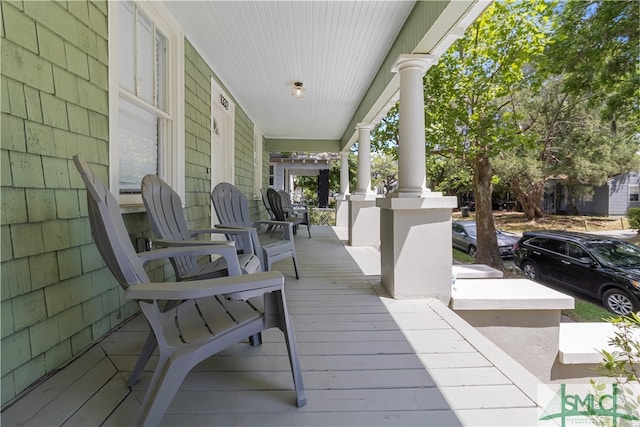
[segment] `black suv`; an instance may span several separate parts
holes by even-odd
[[[640,248],[622,240],[609,237],[582,233],[550,230],[542,231],[525,232],[514,248],[514,260],[528,278],[566,287],[601,300],[605,308],[617,314],[626,315],[640,310]]]

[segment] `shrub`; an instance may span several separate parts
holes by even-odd
[[[640,230],[640,208],[636,207],[634,208],[629,208],[627,212],[627,215],[629,219],[629,223],[632,228]]]
[[[618,399],[614,408],[624,414],[629,414],[637,418],[629,418],[629,421],[621,420],[620,426],[628,426],[639,425],[632,422],[638,420],[637,416],[640,412],[640,379],[639,375],[640,349],[640,312],[627,316],[613,317],[606,320],[616,326],[615,336],[608,341],[615,348],[610,352],[600,350],[603,359],[596,372],[613,380],[619,391]],[[606,386],[598,381],[592,380],[590,381],[600,402],[608,396],[602,393],[606,390]],[[603,420],[602,414],[591,412],[592,420],[596,426],[609,426],[608,420]]]
[[[335,226],[335,209],[330,209],[310,208],[310,218],[311,224],[316,225],[322,225]]]

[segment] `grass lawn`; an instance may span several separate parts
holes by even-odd
[[[614,314],[595,304],[575,298],[575,309],[571,310],[562,310],[562,314],[577,322],[602,322],[611,317],[615,316]]]

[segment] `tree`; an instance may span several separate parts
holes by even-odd
[[[629,120],[637,124],[640,123],[639,97],[640,93],[639,53],[640,49],[640,8],[637,1],[621,1],[599,0],[597,1],[566,1],[561,3],[557,23],[556,42],[548,47],[549,68],[554,74],[566,74],[566,91],[573,94],[588,95],[586,99],[590,107],[596,107],[601,113],[602,118],[609,121],[612,133],[616,132],[617,122],[621,117],[627,115]]]
[[[575,210],[575,198],[593,194],[593,187],[604,185],[611,176],[636,170],[640,165],[636,152],[638,148],[637,133],[628,131],[632,128],[624,121],[616,135],[612,134],[606,122],[601,119],[601,110],[588,105],[585,97],[566,92],[564,76],[551,76],[535,91],[522,91],[514,97],[514,106],[521,110],[521,128],[529,128],[528,135],[534,143],[502,151],[495,156],[493,163],[501,177],[509,181],[516,193],[527,218],[531,219],[543,216],[540,208],[545,182],[551,179],[559,181],[569,189],[567,208]]]
[[[398,169],[397,160],[392,155],[384,153],[373,153],[371,161],[372,183],[375,188],[379,188],[382,187],[383,192],[386,194],[394,190],[397,183],[398,175]]]
[[[448,151],[464,161],[472,169],[478,239],[477,262],[499,267],[503,265],[498,250],[492,212],[492,185],[494,174],[491,158],[493,153],[530,143],[525,135],[527,130],[519,127],[518,110],[513,107],[512,98],[517,91],[538,85],[541,78],[535,67],[550,40],[551,27],[549,20],[553,5],[541,0],[522,2],[509,0],[502,2],[494,2],[476,22],[467,30],[466,36],[455,43],[424,76],[425,100],[426,135],[429,151]]]

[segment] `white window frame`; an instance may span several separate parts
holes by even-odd
[[[268,185],[269,187],[273,187],[275,186],[275,182],[276,164],[274,163],[269,163],[269,180]]]
[[[263,169],[263,137],[262,132],[258,129],[254,127],[254,200],[261,200],[262,179]]]
[[[139,2],[135,1],[136,5],[151,19],[167,38],[169,53],[167,57],[168,64],[167,89],[169,114],[172,118],[171,130],[159,144],[158,168],[163,179],[185,200],[185,119],[184,104],[185,100],[184,67],[184,30],[162,2]],[[111,0],[108,4],[109,28],[109,129],[110,133],[109,154],[109,175],[110,191],[119,198],[121,208],[143,206],[141,194],[119,194],[119,105],[122,94],[119,83],[118,44],[118,12],[119,2]]]

